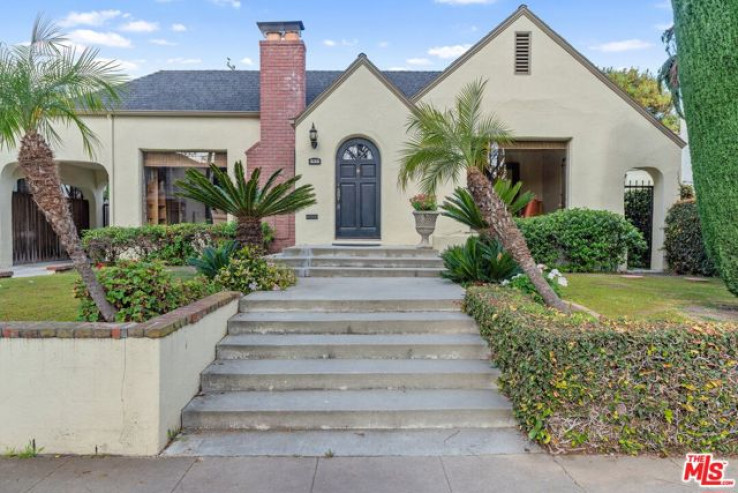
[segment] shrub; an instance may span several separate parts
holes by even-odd
[[[516,418],[529,436],[554,452],[623,453],[681,453],[691,451],[708,451],[727,455],[738,453],[738,413],[738,327],[705,323],[679,324],[598,320],[584,314],[563,314],[534,303],[526,295],[501,287],[469,288],[465,302],[467,311],[478,321],[483,336],[489,341],[493,359],[501,371],[500,384],[502,391],[511,399]]]
[[[187,281],[174,280],[171,273],[167,271],[162,263],[154,262],[142,262],[122,261],[114,265],[100,269],[97,276],[106,291],[107,299],[118,311],[115,321],[124,322],[141,322],[171,311],[212,294],[218,290],[204,278],[197,278]],[[83,283],[79,280],[75,286],[75,297],[81,300],[80,307],[80,320],[91,321],[99,321],[103,319]]]
[[[517,220],[518,224],[524,236],[536,262],[570,272],[614,272],[625,262],[627,253],[636,254],[647,247],[640,232],[622,216],[608,211],[581,209],[568,209],[541,216]]]
[[[191,258],[188,262],[189,265],[195,267],[199,273],[210,279],[214,278],[222,268],[227,267],[230,263],[232,257],[237,249],[237,245],[235,241],[227,241],[217,247],[209,246],[205,248],[200,256]]]
[[[215,284],[225,289],[233,291],[239,291],[245,294],[255,291],[270,291],[276,289],[284,289],[295,284],[296,280],[294,272],[285,266],[274,264],[263,258],[261,249],[250,247],[246,247],[234,254],[228,266],[221,269],[213,280]]]
[[[697,206],[694,200],[686,200],[675,203],[669,210],[665,220],[665,233],[664,248],[666,255],[666,260],[671,270],[678,274],[687,275],[714,276],[718,273],[713,263],[707,255],[703,240],[701,224]]]
[[[515,262],[509,254],[505,252],[499,242],[488,237],[470,236],[465,244],[450,247],[441,254],[446,270],[442,272],[441,276],[457,283],[499,283],[517,274],[520,270]]]
[[[502,285],[507,285],[524,293],[532,297],[537,302],[543,304],[545,303],[542,297],[537,291],[533,283],[527,275],[521,273],[512,277],[509,282],[503,282]],[[539,268],[542,272],[546,281],[559,298],[562,296],[562,287],[568,286],[568,280],[556,269],[549,270],[546,266],[539,265]]]
[[[115,226],[89,230],[84,233],[83,244],[93,262],[114,262],[122,260],[162,261],[169,265],[185,265],[189,259],[200,254],[205,247],[215,245],[220,242],[235,239],[236,223],[226,223],[214,225],[195,223],[184,223],[169,226],[159,225],[149,225],[138,227],[123,227]],[[265,250],[268,250],[273,238],[273,230],[267,223],[261,223],[265,241]]]

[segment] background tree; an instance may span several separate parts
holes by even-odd
[[[685,116],[690,135],[690,147],[698,206],[707,250],[730,291],[738,296],[738,91],[736,84],[738,77],[738,57],[735,52],[738,41],[738,2],[731,0],[673,0],[676,40],[679,49],[678,75]]]
[[[106,299],[104,290],[97,279],[82,245],[62,188],[59,171],[50,146],[60,143],[60,137],[54,128],[55,124],[69,125],[78,129],[86,152],[92,157],[97,138],[80,116],[80,112],[99,112],[107,110],[119,100],[118,87],[126,79],[115,63],[98,59],[98,50],[88,48],[79,53],[67,45],[64,37],[55,25],[38,18],[34,24],[30,43],[11,46],[0,44],[0,146],[13,149],[20,143],[18,162],[28,184],[35,202],[60,240],[105,320],[114,321],[116,311]]]
[[[657,119],[674,132],[679,133],[679,120],[671,93],[663,89],[657,76],[653,74],[648,70],[642,71],[636,68],[631,68],[618,70],[613,68],[604,68],[603,71],[608,78],[616,84]]]
[[[195,169],[187,169],[184,180],[178,180],[177,185],[181,190],[178,195],[201,203],[207,206],[235,216],[237,221],[236,240],[242,246],[251,245],[263,248],[263,239],[262,220],[267,217],[291,214],[315,204],[316,200],[313,186],[309,184],[294,188],[295,184],[301,179],[300,175],[276,184],[282,170],[278,170],[271,175],[261,188],[259,184],[261,169],[256,167],[247,182],[242,162],[235,163],[235,180],[214,164],[210,165],[213,181]]]
[[[466,174],[468,189],[484,220],[490,227],[492,235],[497,238],[529,278],[547,305],[563,311],[568,311],[567,305],[559,298],[546,281],[537,266],[522,235],[505,203],[494,190],[490,176],[492,171],[490,156],[493,146],[508,143],[511,139],[510,132],[492,115],[485,115],[482,110],[483,97],[486,81],[478,80],[465,86],[457,96],[453,109],[442,111],[429,104],[421,103],[413,111],[408,124],[408,131],[412,136],[405,146],[402,166],[398,177],[400,186],[406,189],[411,181],[418,180],[423,193],[434,194],[438,185],[449,181],[458,182],[462,174]]]
[[[657,77],[661,86],[667,89],[671,94],[675,110],[680,117],[684,116],[683,112],[681,91],[679,81],[679,63],[677,53],[676,39],[674,27],[673,26],[663,32],[662,41],[665,46],[668,57],[659,70]]]

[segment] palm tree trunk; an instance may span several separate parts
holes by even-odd
[[[97,279],[87,256],[83,248],[66,199],[62,192],[59,172],[51,151],[43,137],[33,131],[22,138],[18,161],[27,181],[34,200],[58,237],[80,275],[91,297],[105,320],[109,322],[115,321],[116,309],[107,301],[105,291]]]
[[[237,219],[236,240],[240,246],[254,246],[263,249],[263,232],[260,218],[248,217],[239,217]]]
[[[488,177],[478,170],[470,169],[467,174],[467,185],[470,192],[493,233],[500,241],[502,245],[510,254],[531,281],[547,305],[563,312],[569,312],[569,308],[558,296],[544,278],[537,266],[528,248],[525,240],[504,203],[493,190],[492,184]]]

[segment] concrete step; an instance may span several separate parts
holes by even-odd
[[[361,246],[337,246],[323,245],[325,246],[293,247],[287,248],[282,251],[281,255],[285,257],[368,257],[402,258],[425,257],[439,254],[434,249],[420,249],[413,246],[371,246],[367,247]]]
[[[365,313],[370,312],[376,313],[385,312],[406,312],[439,311],[459,312],[462,300],[448,298],[450,299],[336,299],[332,300],[318,299],[295,299],[263,298],[253,296],[260,293],[254,293],[240,300],[240,312],[260,312],[275,311],[279,312],[296,311],[330,312],[334,313],[359,312]]]
[[[217,360],[202,372],[201,378],[202,392],[209,393],[226,391],[307,390],[411,389],[495,389],[499,373],[483,360],[389,360],[345,359],[323,360],[309,359],[305,360]]]
[[[307,391],[285,392],[228,392],[195,397],[185,408],[182,415],[182,425],[187,430],[303,430],[469,428],[494,428],[515,426],[510,404],[499,394],[486,390],[444,390],[395,391],[385,390],[363,391]]]
[[[382,268],[360,267],[311,267],[307,268],[297,268],[297,276],[302,277],[358,277],[362,278],[373,277],[385,278],[389,277],[410,278],[424,278],[439,277],[443,269],[439,268]]]
[[[398,268],[407,269],[428,268],[443,269],[443,261],[437,256],[409,257],[380,257],[358,256],[341,257],[337,256],[315,257],[289,256],[287,257],[275,257],[274,260],[288,266],[296,268],[341,267],[354,268],[393,269]]]
[[[479,335],[470,334],[375,335],[332,335],[317,334],[299,335],[245,335],[229,335],[218,344],[217,351],[217,359],[385,359],[486,359],[488,355],[488,347]]]
[[[250,334],[349,334],[364,335],[399,334],[479,334],[474,319],[465,314],[455,311],[435,312],[431,311],[397,312],[390,311],[370,312],[363,311],[349,312],[307,311],[249,311],[233,316],[228,322],[228,331],[230,335]],[[362,303],[357,309],[365,308],[368,303]],[[429,302],[423,302],[422,306],[428,309]],[[276,310],[280,303],[273,303],[272,307]],[[443,306],[443,302],[439,300],[438,304]],[[353,302],[348,308],[355,307]],[[449,303],[448,307],[456,304]]]
[[[184,432],[161,455],[194,457],[213,456],[244,457],[249,456],[293,457],[324,457],[328,452],[337,457],[418,456],[423,457],[542,454],[544,450],[527,440],[523,433],[513,428],[453,428],[447,429],[399,430],[337,430],[315,431],[204,431]]]

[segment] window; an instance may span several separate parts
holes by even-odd
[[[531,75],[531,32],[515,32],[515,75]]]
[[[209,164],[213,163],[223,170],[227,167],[227,157],[225,152],[202,151],[194,152],[175,152],[144,152],[144,166],[146,219],[148,224],[168,225],[182,223],[218,223],[226,220],[226,215],[218,211],[213,210],[195,201],[177,196],[178,189],[176,185],[177,181],[185,177],[185,172],[189,169],[194,169],[212,179]]]

